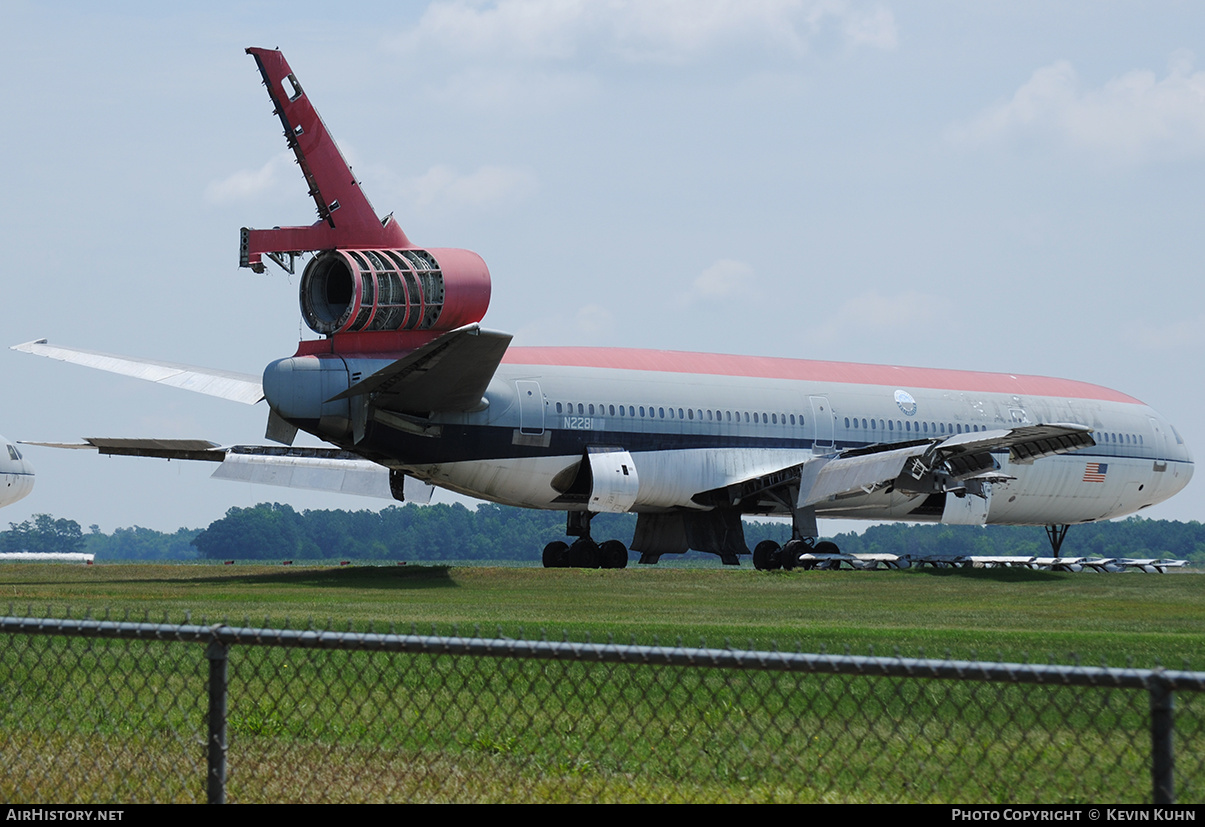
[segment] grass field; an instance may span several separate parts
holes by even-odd
[[[459,631],[516,636],[606,640],[649,642],[725,645],[837,651],[892,653],[915,655],[1068,661],[1074,655],[1084,663],[1205,669],[1205,576],[1191,572],[1161,575],[1058,573],[1011,570],[961,570],[758,572],[748,569],[629,568],[622,570],[541,569],[477,566],[342,567],[174,565],[101,565],[89,567],[20,564],[0,566],[0,608],[11,603],[13,613],[83,613],[183,618],[185,611],[198,620],[302,625],[307,624],[386,628]]]
[[[231,651],[229,794],[236,801],[957,801],[966,802],[1141,801],[1149,797],[1145,692],[661,667],[235,646]],[[1201,667],[1205,580],[1199,574],[1058,574],[1018,571],[782,572],[712,569],[551,570],[497,567],[292,567],[176,565],[0,566],[0,608],[11,614],[100,616],[241,623],[346,628],[428,632],[539,637],[673,643],[840,650],[891,654],[1069,661],[1075,652],[1083,662]],[[0,793],[5,801],[75,800],[203,800],[205,662],[199,644],[13,636],[0,641]],[[1187,758],[1177,777],[1182,801],[1205,799],[1203,697],[1182,693],[1178,698],[1177,746]]]

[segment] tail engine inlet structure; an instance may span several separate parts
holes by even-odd
[[[307,227],[279,227],[268,230],[242,228],[239,265],[263,273],[265,255],[292,273],[297,257],[304,252],[322,251],[306,266],[299,288],[302,315],[312,330],[329,338],[345,334],[376,333],[371,339],[357,337],[362,346],[374,342],[384,349],[403,350],[414,332],[426,332],[412,347],[430,339],[430,333],[449,331],[482,320],[490,300],[490,277],[484,261],[472,251],[454,249],[421,249],[414,246],[391,216],[379,219],[321,119],[278,50],[248,48],[260,70],[289,145],[295,155],[316,205],[319,220]]]

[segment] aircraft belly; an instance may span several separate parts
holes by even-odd
[[[639,482],[638,492],[630,511],[681,508],[701,509],[692,499],[695,494],[770,472],[802,461],[811,454],[792,449],[697,449],[632,453]],[[562,495],[550,485],[553,477],[580,460],[580,455],[559,455],[548,457],[509,458],[436,464],[414,467],[414,472],[421,478],[448,489],[487,500],[526,507],[562,509],[571,507],[555,501]]]
[[[640,477],[640,487],[636,505],[654,508],[672,508],[676,507],[699,508],[692,498],[701,491],[708,491],[775,471],[811,459],[811,450],[787,449],[718,448],[637,453],[633,455]]]
[[[0,506],[8,505],[17,502],[29,494],[33,487],[34,475],[23,473],[7,473],[3,475],[0,490]]]
[[[580,460],[580,456],[547,456],[455,462],[426,466],[419,466],[414,469],[417,476],[438,486],[463,494],[503,504],[530,508],[565,509],[568,507],[554,502],[560,495],[550,484],[551,479],[564,468]]]
[[[816,505],[816,514],[818,518],[835,519],[881,520],[911,520],[936,521],[936,517],[921,517],[914,513],[918,506],[923,503],[925,497],[897,492],[877,491],[872,493],[843,496],[831,501]]]

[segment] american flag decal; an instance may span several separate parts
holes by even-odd
[[[1104,482],[1107,474],[1107,463],[1087,463],[1083,478],[1083,482]]]

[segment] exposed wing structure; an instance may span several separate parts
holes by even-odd
[[[861,489],[867,490],[884,482],[897,479],[906,463],[924,455],[931,446],[927,443],[871,453],[828,459],[821,458],[805,464],[801,469],[797,506],[801,508],[829,500],[841,494]]]
[[[368,396],[374,409],[426,417],[431,411],[466,411],[480,408],[487,388],[512,338],[510,334],[485,330],[474,324],[453,330],[371,375],[330,400]]]
[[[397,471],[389,469],[345,451],[325,448],[287,448],[271,446],[221,446],[207,440],[87,438],[81,443],[28,442],[24,443],[48,447],[97,450],[100,454],[208,461],[221,463],[212,476],[218,479],[399,500],[423,504],[429,502],[434,487]]]
[[[262,382],[257,376],[156,360],[126,357],[82,349],[49,345],[46,338],[10,347],[15,350],[196,392],[246,404],[254,404],[263,399]]]
[[[842,494],[888,486],[917,494],[946,493],[984,495],[986,484],[1012,479],[1001,471],[992,453],[1007,450],[1013,463],[1029,463],[1035,460],[1096,445],[1089,427],[1072,423],[1053,423],[960,434],[943,439],[931,439],[858,448],[819,457],[767,474],[694,496],[699,505],[735,505],[752,497],[784,500],[788,495],[801,510],[833,499]]]

